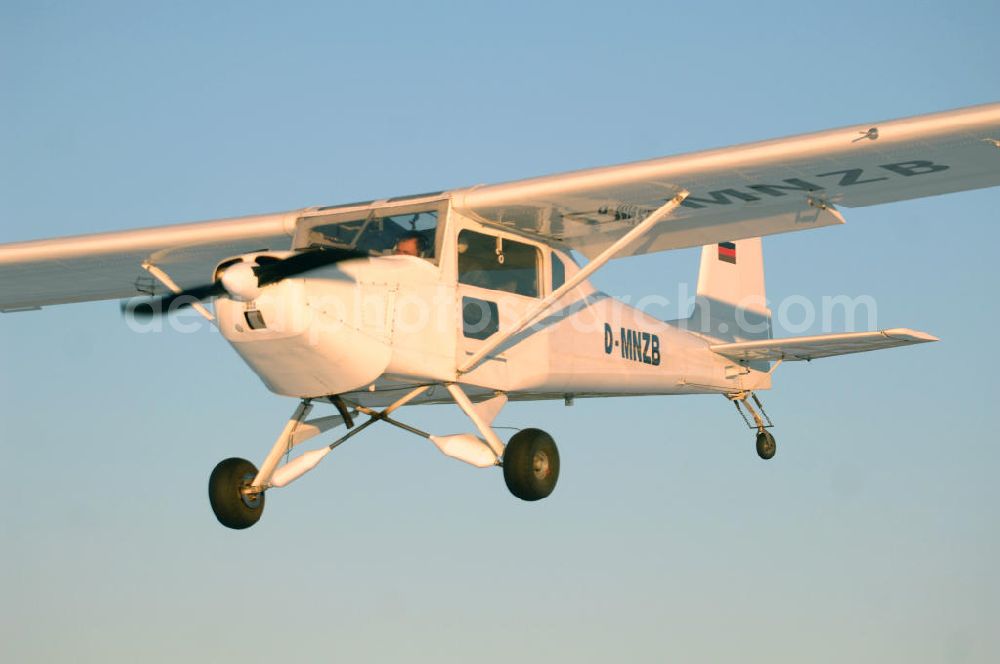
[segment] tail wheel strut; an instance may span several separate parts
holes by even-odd
[[[763,405],[757,395],[751,392],[743,392],[727,396],[734,404],[737,410],[749,428],[757,430],[756,439],[756,452],[761,459],[768,460],[774,457],[776,450],[775,438],[767,429],[773,427],[773,423],[764,409]],[[748,417],[747,412],[752,418]]]

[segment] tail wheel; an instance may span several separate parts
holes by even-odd
[[[776,452],[776,443],[772,434],[766,430],[762,430],[757,434],[756,441],[756,447],[758,455],[765,460],[773,458]]]
[[[539,429],[529,428],[516,433],[507,444],[503,458],[503,472],[507,487],[514,496],[526,501],[534,501],[547,497],[553,492],[558,479],[560,463],[558,450],[554,441],[550,435]]]
[[[260,518],[264,509],[265,497],[263,492],[250,495],[242,493],[242,489],[251,485],[258,472],[256,467],[249,461],[239,458],[230,458],[222,461],[213,470],[209,480],[209,499],[215,516],[222,525],[232,529],[245,529],[255,524]]]

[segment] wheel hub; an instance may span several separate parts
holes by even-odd
[[[533,456],[532,463],[533,473],[536,478],[540,479],[544,479],[550,474],[550,465],[548,455],[543,451],[538,451]]]
[[[243,478],[240,488],[240,494],[242,502],[249,508],[256,509],[260,506],[261,500],[262,492],[249,492],[245,490],[251,486],[256,475],[248,473]]]

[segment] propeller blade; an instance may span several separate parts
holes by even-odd
[[[259,287],[265,286],[346,260],[367,257],[368,253],[355,250],[332,247],[319,247],[302,251],[283,259],[260,257],[258,264],[253,266],[253,271],[257,278]],[[145,319],[162,315],[191,305],[196,302],[225,295],[227,292],[220,279],[215,282],[187,289],[183,291],[136,302],[132,300],[121,302],[121,312]]]
[[[199,301],[216,297],[226,292],[220,281],[214,283],[190,288],[177,293],[171,293],[163,296],[141,300],[137,302],[133,299],[120,302],[123,315],[127,313],[141,319],[147,319],[165,314],[189,306]]]
[[[258,282],[261,287],[317,269],[338,263],[346,260],[367,257],[368,253],[355,250],[332,247],[321,247],[303,251],[281,260],[259,264],[253,269],[258,278]]]

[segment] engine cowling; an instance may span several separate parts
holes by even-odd
[[[256,298],[244,302],[231,297],[220,297],[215,304],[220,331],[271,391],[283,395],[303,398],[337,394],[365,388],[383,373],[389,364],[392,354],[385,330],[371,329],[351,314],[356,286],[353,280],[329,281],[290,279],[260,290]],[[345,306],[329,306],[331,302]],[[316,293],[317,286],[324,292]]]

